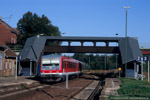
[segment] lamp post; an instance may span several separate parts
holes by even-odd
[[[126,19],[125,32],[126,43],[124,44],[126,44],[125,47],[125,77],[126,75],[127,63],[127,9],[131,7],[128,6],[128,7],[125,6],[121,7],[126,9]]]
[[[64,32],[60,34],[62,34],[63,35],[67,33]]]
[[[116,70],[117,68],[117,53],[116,55]],[[116,39],[117,38],[118,34],[119,33],[114,34],[116,35]],[[117,42],[116,45],[117,47]]]
[[[16,56],[16,73],[15,77],[17,81],[17,74],[18,76],[17,67],[17,61],[18,63],[17,58]]]

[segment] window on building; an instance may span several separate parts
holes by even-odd
[[[14,61],[12,61],[12,70],[14,66]]]
[[[12,76],[13,74],[13,73],[14,61],[12,59]]]
[[[11,38],[11,44],[13,44],[14,40],[15,39]]]
[[[7,62],[5,62],[5,69],[7,69]]]
[[[14,37],[14,44],[16,44],[16,39]]]
[[[9,63],[9,69],[11,69],[11,60]]]
[[[2,70],[2,54],[0,54],[0,70]]]

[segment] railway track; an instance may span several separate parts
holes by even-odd
[[[4,98],[9,96],[13,96],[17,94],[22,94],[23,93],[32,91],[40,89],[47,88],[53,85],[58,85],[63,83],[65,82],[58,83],[54,82],[56,83],[52,82],[54,83],[48,83],[50,84],[47,83],[41,84],[38,82],[40,84],[36,85],[28,86],[25,84],[21,84],[17,87],[23,87],[21,89],[17,89],[13,91],[9,91],[3,92],[0,93],[0,98]],[[16,88],[16,87],[15,86],[15,88]]]
[[[74,98],[74,96],[78,94],[89,85],[94,81],[91,81],[90,83],[86,85],[81,89],[71,94],[68,99],[63,99],[66,100],[72,100],[70,99]]]
[[[92,74],[93,80],[89,83],[91,84],[87,84],[87,86],[86,86],[81,90],[76,93],[73,97],[68,99],[69,100],[80,100],[78,99],[83,100],[93,100],[95,96],[98,92],[100,87],[100,85],[102,81],[99,80],[99,78],[93,75]]]
[[[12,92],[7,94],[5,93],[4,95],[0,95],[0,98],[4,98],[10,96],[12,96],[18,94],[27,92],[31,91],[42,88],[50,86],[48,85],[41,85],[39,86],[30,88],[22,89],[24,90],[19,90],[15,92]]]
[[[94,90],[90,95],[87,100],[93,100],[95,96],[99,89],[100,81]]]
[[[69,80],[69,87],[67,90],[65,86],[65,81],[60,83],[50,84],[51,85],[47,84],[42,84],[38,86],[34,87],[26,88],[23,90],[18,91],[11,93],[6,94],[4,95],[0,95],[0,100],[36,100],[34,99],[39,100],[47,100],[51,99],[54,100],[52,99],[59,100],[69,100],[71,99],[80,92],[93,82],[94,80],[93,76],[89,75],[84,75],[79,78],[73,79],[74,80]],[[97,90],[97,88],[92,94],[90,97],[90,98],[94,98],[93,97],[95,94]]]

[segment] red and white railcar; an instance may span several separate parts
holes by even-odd
[[[54,54],[52,55],[46,55],[42,56],[40,66],[41,77],[46,78],[53,79],[62,78],[60,79],[65,79],[65,77],[68,73],[69,76],[77,75],[81,74],[83,65],[82,62],[79,61],[74,59],[58,55],[54,55]]]

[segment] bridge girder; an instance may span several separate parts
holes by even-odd
[[[110,47],[98,46],[100,47],[96,46],[98,47],[90,46],[45,46],[44,49],[44,51],[42,52],[47,53],[119,53],[119,47]]]

